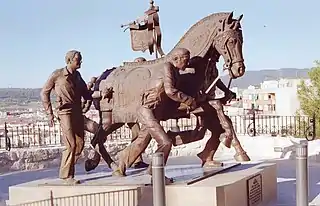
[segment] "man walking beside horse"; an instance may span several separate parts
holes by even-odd
[[[190,53],[187,49],[179,48],[175,50],[170,61],[166,62],[163,69],[163,77],[152,82],[151,89],[145,92],[142,96],[142,100],[141,105],[138,109],[137,114],[138,122],[142,124],[142,126],[139,132],[138,138],[134,141],[126,148],[120,152],[119,171],[120,173],[125,174],[126,168],[131,166],[135,160],[147,147],[151,139],[151,137],[155,139],[158,144],[158,148],[156,152],[164,152],[164,161],[166,163],[171,150],[172,144],[171,140],[160,124],[160,120],[168,118],[165,116],[171,113],[167,111],[171,109],[173,112],[178,104],[184,104],[188,109],[192,110],[196,108],[197,106],[196,100],[192,97],[182,92],[176,88],[176,83],[179,77],[179,70],[184,70],[188,64],[190,59]],[[167,104],[162,104],[169,101],[172,106],[170,109]],[[148,173],[151,174],[151,168],[149,164]],[[167,179],[167,182],[171,180]]]
[[[66,147],[62,154],[61,164],[59,173],[59,177],[64,180],[68,184],[79,184],[80,182],[74,179],[75,171],[75,165],[81,154],[84,147],[84,120],[82,113],[81,98],[88,100],[92,99],[92,94],[87,88],[86,84],[77,70],[81,67],[82,60],[82,56],[80,52],[75,50],[70,50],[65,57],[66,67],[54,71],[46,82],[41,91],[41,99],[45,110],[49,117],[49,123],[52,127],[54,123],[54,118],[52,106],[50,99],[51,90],[55,90],[58,105],[57,110],[58,116],[62,131],[62,136],[64,144]]]

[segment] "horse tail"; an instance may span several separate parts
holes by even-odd
[[[85,113],[89,110],[92,104],[92,103],[91,99],[89,102],[89,100],[86,100],[82,101],[82,112]],[[87,85],[87,89],[89,90],[93,90],[91,89],[94,88],[95,83],[97,79],[96,77],[92,77],[90,81],[85,85]]]
[[[111,69],[106,69],[100,76],[96,78],[94,83],[92,85],[94,91],[99,91],[99,88],[101,81],[106,79],[112,71],[116,69],[116,67],[112,67]],[[98,99],[93,99],[93,104],[96,109],[96,110],[100,111],[100,100]]]

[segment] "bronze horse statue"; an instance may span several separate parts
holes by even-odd
[[[107,89],[112,90],[112,95],[107,98],[103,98],[99,100],[102,122],[102,126],[106,132],[105,134],[109,134],[119,128],[125,123],[137,123],[137,117],[136,112],[141,103],[143,94],[150,89],[155,87],[153,80],[162,76],[162,68],[167,59],[175,48],[185,48],[189,50],[192,64],[195,73],[189,74],[183,74],[182,81],[178,84],[178,88],[191,96],[196,96],[200,90],[205,91],[215,78],[212,72],[221,55],[225,61],[224,69],[229,71],[229,75],[232,80],[244,76],[245,68],[242,52],[243,37],[240,23],[242,15],[237,19],[233,19],[233,12],[230,13],[214,13],[204,18],[191,27],[172,50],[165,56],[158,59],[142,62],[125,62],[124,65],[116,68],[103,80],[99,83],[99,90],[102,91]],[[204,150],[198,155],[202,160],[204,166],[212,158],[219,145],[220,141],[229,148],[233,146],[236,151],[235,159],[241,161],[246,161],[250,160],[241,146],[236,136],[234,131],[232,131],[232,138],[220,135],[227,129],[233,130],[232,123],[230,119],[224,115],[220,101],[215,99],[202,103],[200,107],[190,112],[196,116],[200,116],[204,122],[203,126],[211,132],[211,137],[208,141]],[[169,119],[190,118],[190,113],[174,105],[164,105],[170,108],[167,113],[160,120],[164,121]],[[203,139],[204,135],[192,138],[184,139],[179,143],[175,141],[174,145],[183,144]]]

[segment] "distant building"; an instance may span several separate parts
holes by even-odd
[[[282,79],[278,80],[271,80],[262,82],[259,89],[250,85],[247,89],[242,92],[243,106],[244,110],[254,108],[261,111],[263,114],[284,115],[290,116],[295,114],[295,113],[300,107],[300,103],[298,99],[297,93],[297,89],[302,79]],[[310,84],[310,80],[306,80],[306,84]]]

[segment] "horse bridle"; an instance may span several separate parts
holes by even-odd
[[[223,70],[224,70],[228,69],[231,73],[233,76],[233,73],[231,69],[232,65],[239,62],[243,62],[244,60],[241,56],[237,55],[236,58],[232,58],[232,56],[227,45],[228,40],[232,37],[236,39],[242,44],[243,40],[241,33],[241,30],[239,33],[239,30],[227,30],[218,35],[215,40],[213,46],[216,45],[223,50],[224,54],[228,56],[227,57],[223,66]],[[231,80],[230,80],[228,85],[232,84],[231,83]]]

